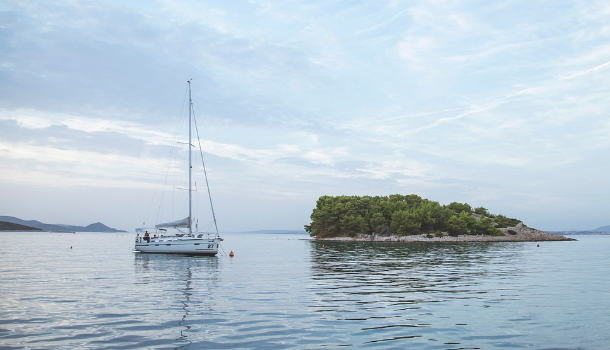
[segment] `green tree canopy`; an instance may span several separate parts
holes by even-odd
[[[452,202],[448,205],[441,205],[437,202],[422,198],[416,194],[406,195],[395,194],[388,196],[320,196],[311,215],[311,223],[304,228],[311,236],[324,237],[351,236],[358,234],[381,234],[388,230],[391,233],[399,235],[413,235],[422,233],[447,232],[451,235],[473,234],[480,235],[496,235],[501,234],[500,227],[511,227],[516,225],[521,221],[501,215],[496,216],[488,213],[487,208],[479,207],[473,210],[471,206],[465,203]]]

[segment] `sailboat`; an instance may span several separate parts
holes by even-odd
[[[192,136],[193,104],[191,94],[191,80],[188,80],[189,113],[188,172],[188,216],[178,220],[158,224],[153,227],[141,227],[136,229],[137,234],[135,244],[135,250],[142,253],[186,254],[193,255],[217,255],[222,239],[219,234],[210,193],[205,165],[203,164],[204,173],[215,231],[216,232],[199,233],[197,224],[195,225],[196,231],[192,230],[194,221],[193,210],[192,151]],[[168,229],[178,231],[172,235],[168,234]]]

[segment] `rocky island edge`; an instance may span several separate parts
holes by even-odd
[[[357,234],[351,237],[344,236],[332,237],[316,237],[315,239],[319,241],[363,241],[386,242],[528,242],[551,241],[576,241],[576,239],[531,228],[530,228],[521,223],[514,227],[504,228],[499,229],[505,234],[496,236],[482,235],[462,235],[454,236],[444,233],[442,235],[432,234],[404,235],[386,234],[388,235],[370,234]]]

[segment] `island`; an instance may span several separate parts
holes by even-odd
[[[4,221],[0,221],[0,231],[12,231],[16,232],[21,231],[31,232],[36,231],[42,231],[42,229],[37,228],[29,226],[13,223]]]
[[[311,223],[305,226],[305,230],[317,240],[395,241],[402,242],[456,242],[515,241],[571,241],[575,239],[527,227],[521,220],[492,214],[484,207],[473,208],[467,203],[452,202],[448,205],[442,205],[414,194],[406,195],[395,194],[388,196],[320,196],[311,215]]]
[[[109,227],[100,222],[98,222],[85,226],[81,226],[61,224],[49,224],[34,220],[24,220],[16,217],[8,216],[0,216],[0,221],[5,223],[0,227],[0,231],[43,231],[55,233],[95,232],[106,232],[110,233],[127,232],[125,231]],[[18,225],[26,227],[19,230],[19,226],[11,226],[14,225]]]

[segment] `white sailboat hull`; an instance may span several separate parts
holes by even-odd
[[[177,237],[172,237],[166,238],[151,239],[149,243],[142,239],[137,241],[136,240],[135,249],[140,252],[145,253],[183,254],[196,255],[216,255],[218,252],[220,239],[218,238]]]

